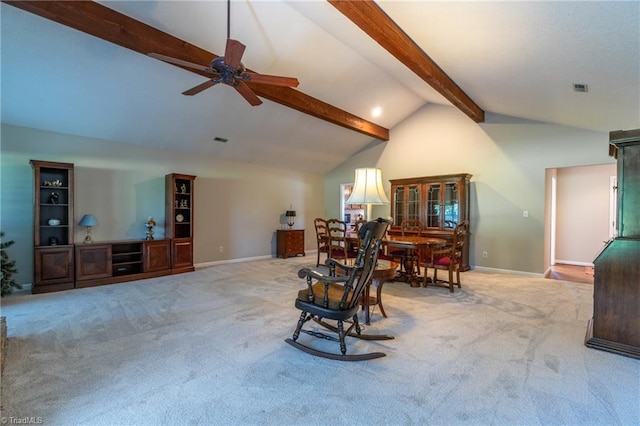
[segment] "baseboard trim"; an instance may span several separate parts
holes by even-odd
[[[544,274],[527,272],[523,271],[512,270],[493,268],[478,266],[471,265],[471,269],[484,272],[489,272],[505,274],[510,274],[527,276],[539,278],[544,278]]]
[[[593,267],[595,263],[591,262],[582,262],[566,260],[556,260],[555,262],[556,266],[558,264],[563,264],[567,265],[578,266]]]
[[[195,270],[224,264],[244,263],[245,262],[259,260],[271,259],[274,257],[270,255],[265,255],[263,256],[259,256],[243,258],[231,259],[219,261],[206,262],[202,263],[194,264]]]

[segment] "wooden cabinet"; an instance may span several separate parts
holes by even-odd
[[[125,240],[127,241],[104,242],[93,244],[79,244],[75,246],[76,269],[76,287],[86,287],[130,281],[167,275],[171,273],[170,256],[170,250],[171,244],[170,240]]]
[[[194,183],[196,176],[180,174],[169,174],[165,176],[165,233],[166,237],[172,239],[171,255],[172,273],[179,273],[193,271],[193,247],[194,225]]]
[[[408,219],[419,219],[424,225],[423,235],[432,237],[445,238],[452,243],[454,226],[460,222],[469,220],[469,189],[471,174],[456,174],[391,180],[391,215],[394,220],[389,232],[393,234],[399,234],[402,221]],[[461,270],[465,271],[469,269],[469,235],[467,234],[463,252]]]
[[[594,261],[594,290],[593,317],[589,322],[585,342],[586,346],[640,359],[640,211],[638,207],[640,203],[640,129],[628,131],[610,132],[610,152],[617,160],[617,182],[618,186],[617,215],[618,236],[609,242]]]
[[[34,279],[32,292],[37,293],[62,290],[73,288],[74,274],[73,240],[74,218],[73,202],[74,174],[74,165],[70,163],[49,162],[36,160],[30,160],[34,173]]]
[[[292,256],[305,255],[304,246],[304,230],[277,230],[277,256],[285,258]]]
[[[32,291],[34,293],[39,293],[72,289],[74,286],[74,271],[73,267],[74,263],[73,250],[73,246],[68,245],[66,246],[36,247],[34,251],[34,281]]]
[[[171,269],[171,244],[169,240],[148,240],[144,242],[144,251],[143,249],[144,259],[143,268],[145,273],[161,271],[166,271]]]
[[[112,248],[110,244],[85,244],[83,245],[76,245],[75,249],[76,267],[76,277],[77,281],[96,279],[110,277],[112,276]]]

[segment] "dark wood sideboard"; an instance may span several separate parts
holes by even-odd
[[[137,280],[167,275],[171,274],[171,240],[166,239],[162,240],[129,240],[109,242],[103,242],[88,244],[76,244],[75,248],[76,282],[75,287],[79,288]]]
[[[277,256],[285,258],[300,255],[305,255],[304,244],[304,230],[287,229],[289,230],[277,230]]]

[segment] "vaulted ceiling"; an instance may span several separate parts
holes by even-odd
[[[98,5],[74,6],[80,26],[59,10],[30,12],[2,3],[2,123],[192,153],[324,174],[371,143],[393,143],[393,127],[427,103],[452,105],[475,122],[482,122],[484,114],[499,114],[605,132],[640,127],[640,2],[467,2],[397,1],[364,2],[235,0],[231,2],[231,36],[247,46],[242,63],[260,73],[297,77],[301,84],[296,90],[251,85],[265,103],[253,108],[229,86],[217,85],[195,96],[183,96],[181,92],[205,81],[206,77],[147,56],[148,49],[208,66],[212,56],[224,54],[227,29],[227,1],[101,1]],[[573,92],[573,83],[588,83],[588,93]],[[380,118],[370,116],[374,106],[383,109]],[[213,141],[216,136],[228,139],[226,143]],[[132,29],[148,28],[139,34]]]

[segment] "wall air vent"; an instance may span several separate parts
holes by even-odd
[[[214,137],[213,141],[224,143],[228,142],[228,139],[226,138],[218,137]]]
[[[585,84],[574,83],[573,86],[574,91],[576,92],[587,93],[588,91],[588,86],[589,85]]]

